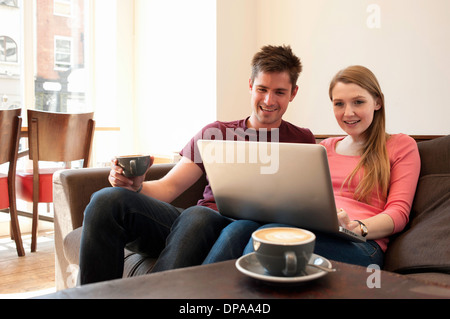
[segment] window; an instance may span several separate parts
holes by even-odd
[[[0,62],[18,62],[17,47],[17,45],[15,41],[9,37],[5,36],[0,36]]]
[[[69,17],[72,15],[72,11],[71,0],[54,0],[54,1],[53,11],[54,15],[57,15]]]
[[[3,5],[15,7],[19,6],[17,4],[17,0],[0,0],[0,5]]]
[[[21,9],[18,5],[19,1],[1,1],[0,4],[0,108],[3,109],[17,108],[22,106],[22,99],[23,93],[21,83],[23,76],[22,68],[24,51],[22,44],[22,22]]]
[[[35,22],[35,51],[34,70],[35,75],[34,82],[34,93],[35,109],[58,112],[83,112],[92,110],[92,103],[87,101],[88,96],[87,87],[89,72],[88,58],[89,46],[89,16],[90,0],[38,0],[34,8]]]
[[[54,56],[55,66],[54,66],[56,70],[66,70],[70,68],[71,66],[71,58],[72,40],[71,38],[56,36],[55,35]]]

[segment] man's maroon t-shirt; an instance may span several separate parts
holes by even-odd
[[[315,137],[309,129],[301,128],[283,120],[279,128],[274,130],[257,130],[248,128],[246,124],[248,118],[236,121],[226,122],[216,121],[206,126],[193,137],[180,152],[180,155],[188,158],[194,162],[205,172],[205,170],[198,150],[197,141],[201,139],[210,140],[218,139],[225,140],[263,141],[272,142],[295,143],[306,143],[315,144]],[[217,211],[217,206],[208,181],[203,194],[203,198],[199,200],[197,204],[211,208]]]

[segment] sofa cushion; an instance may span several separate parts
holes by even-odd
[[[446,135],[448,136],[441,137],[431,140],[423,142],[418,143],[419,150],[421,162],[421,170],[420,175],[424,176],[432,174],[450,174],[450,135]]]
[[[430,272],[437,272],[450,273],[450,233],[449,229],[450,221],[450,140],[448,136],[428,142],[419,143],[422,165],[422,171],[418,184],[408,226],[402,233],[392,240],[386,253],[384,269],[401,273]]]
[[[155,258],[148,258],[136,253],[130,251],[126,249],[124,251],[124,271],[123,276],[127,277],[143,275],[150,273],[151,269],[152,269],[155,262]],[[79,255],[81,240],[82,231],[82,227],[79,227],[71,232],[65,237],[64,242],[64,254],[69,264],[79,265]]]
[[[147,257],[134,252],[128,251],[130,250],[125,249],[124,270],[123,277],[131,277],[145,275],[150,273],[156,261],[156,258]]]

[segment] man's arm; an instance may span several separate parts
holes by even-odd
[[[113,187],[122,187],[136,192],[142,184],[142,187],[141,193],[159,200],[164,201],[169,203],[175,199],[192,185],[203,175],[203,171],[196,164],[186,157],[183,157],[169,172],[166,176],[158,180],[144,182],[144,176],[128,178],[123,175],[123,171],[121,167],[117,165],[117,160],[113,159],[111,166],[111,171],[108,179]]]
[[[203,175],[203,171],[199,167],[199,166],[186,157],[182,157],[182,158],[168,173],[168,174],[159,180],[143,182],[142,194],[170,203],[191,186]]]

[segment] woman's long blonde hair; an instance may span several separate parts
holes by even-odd
[[[342,186],[346,183],[350,184],[353,178],[362,167],[364,174],[354,194],[354,198],[363,202],[369,203],[372,192],[376,190],[379,198],[386,198],[388,191],[390,179],[390,164],[386,146],[386,142],[389,136],[385,131],[385,104],[384,97],[379,84],[374,74],[368,69],[362,66],[351,66],[338,72],[332,80],[329,89],[329,96],[332,101],[332,91],[335,85],[339,82],[347,84],[353,83],[368,91],[381,105],[380,109],[375,111],[373,120],[370,126],[364,133],[365,139],[360,160],[358,164],[345,180]]]

